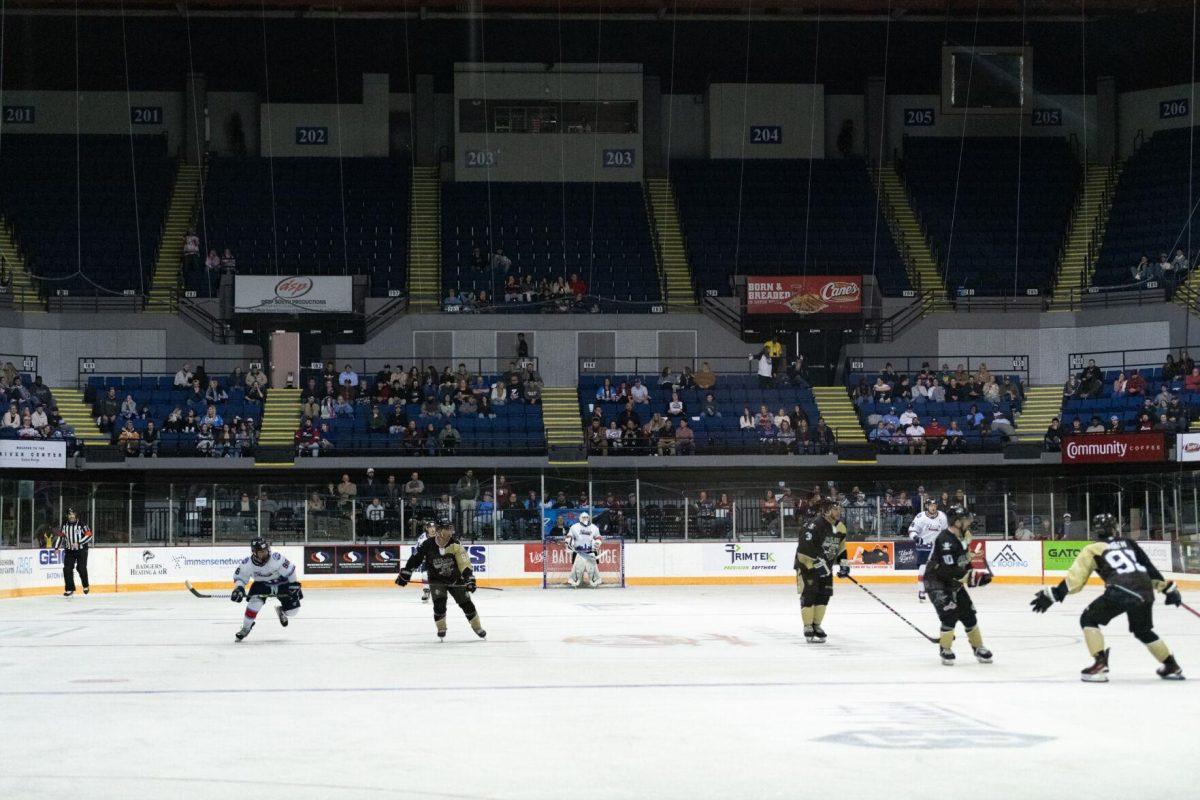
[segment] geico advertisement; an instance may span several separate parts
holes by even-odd
[[[63,586],[63,551],[51,549],[0,550],[0,589]],[[88,570],[92,585],[112,585],[115,552],[108,548],[90,548]]]

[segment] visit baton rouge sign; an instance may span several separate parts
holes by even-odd
[[[239,276],[235,280],[234,304],[236,313],[270,313],[293,314],[330,313],[349,313],[353,311],[352,280],[350,276],[328,277],[290,276]]]
[[[1064,437],[1062,448],[1062,462],[1072,464],[1155,462],[1164,460],[1166,453],[1164,437],[1161,432],[1102,434],[1090,434]]]
[[[749,276],[747,280],[747,314],[794,314],[806,316],[819,315],[859,315],[862,309],[862,276],[814,276],[796,277],[774,276]]]

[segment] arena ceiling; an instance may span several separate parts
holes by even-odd
[[[91,0],[10,0],[7,9],[97,12],[182,12],[185,8],[192,13],[218,12],[371,13],[428,13],[465,15],[481,13],[532,13],[617,14],[740,15],[815,16],[820,8],[822,15],[881,16],[890,12],[894,16],[971,17],[978,13],[992,17],[1017,17],[1023,12],[1031,17],[1080,16],[1082,10],[1088,17],[1143,13],[1189,8],[1192,0],[999,0],[864,0],[330,0],[326,3],[312,0]]]

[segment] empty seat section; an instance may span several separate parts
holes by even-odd
[[[1081,184],[1081,170],[1065,139],[1058,137],[995,138],[991,137],[905,137],[904,148],[904,175],[909,198],[933,244],[949,290],[969,289],[980,295],[994,296],[1024,294],[1027,289],[1048,290],[1053,278],[1071,212]]]
[[[731,294],[730,275],[739,274],[799,275],[804,274],[865,275],[874,272],[885,295],[898,295],[909,286],[904,266],[886,223],[878,216],[876,195],[862,158],[773,161],[676,161],[671,168],[688,258],[699,289]]]
[[[202,240],[207,232],[206,249],[232,250],[240,274],[370,275],[372,296],[386,296],[390,290],[406,291],[409,236],[411,168],[407,160],[376,158],[299,158],[221,157],[212,160],[206,182]],[[185,285],[203,295],[213,290],[202,265],[186,272]]]
[[[50,294],[65,290],[71,295],[120,295],[130,291],[141,293],[148,287],[167,208],[174,172],[174,161],[167,156],[165,139],[157,136],[33,135],[5,133],[0,154],[0,209],[13,230],[29,271],[41,280],[41,290]]]

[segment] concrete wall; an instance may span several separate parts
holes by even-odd
[[[666,159],[701,159],[707,157],[708,147],[705,99],[703,95],[663,95],[661,130],[663,139],[662,149]]]
[[[33,106],[33,123],[4,122],[4,134],[106,134],[129,135],[131,128],[131,107],[160,107],[162,111],[162,124],[134,124],[131,129],[135,135],[167,133],[169,153],[175,153],[183,143],[183,92],[132,92],[127,96],[124,91],[75,93],[67,91],[8,91],[3,94],[3,106]]]
[[[968,136],[991,136],[1014,137],[1019,133],[1023,136],[1076,136],[1082,150],[1085,140],[1090,151],[1095,146],[1096,138],[1095,97],[1090,95],[1048,95],[1036,97],[1029,105],[1029,109],[1060,109],[1062,124],[1057,126],[1034,126],[1031,114],[991,114],[975,111],[968,114],[941,114],[941,98],[937,95],[890,95],[887,100],[887,151],[885,160],[902,147],[904,135],[949,137],[963,135],[964,125]],[[905,112],[910,109],[933,109],[933,125],[905,125]]]
[[[388,75],[364,74],[363,79],[363,102],[359,104],[261,104],[258,115],[261,134],[260,155],[276,157],[382,157],[388,155],[388,115],[391,103],[388,91]],[[298,128],[324,129],[325,133],[309,143],[300,143]]]
[[[825,95],[825,133],[826,151],[830,158],[840,156],[838,149],[838,137],[844,123],[847,119],[853,123],[854,133],[851,150],[852,154],[860,156],[864,154],[865,127],[865,97],[861,95]]]
[[[708,91],[707,108],[710,157],[717,158],[791,159],[802,158],[823,158],[825,154],[825,100],[823,86],[795,84],[710,84]],[[752,126],[779,126],[782,134],[779,143],[756,143],[751,141]]]
[[[258,94],[254,92],[211,92],[207,92],[210,148],[223,155],[234,155],[233,144],[229,135],[231,118],[235,112],[240,116],[246,154],[257,154],[260,149],[259,122],[260,105]]]
[[[1186,127],[1195,124],[1196,112],[1194,99],[1199,85],[1179,84],[1161,88],[1119,94],[1117,105],[1119,154],[1125,158],[1135,150],[1134,142],[1140,132],[1147,140],[1155,131]],[[1189,115],[1167,119],[1160,119],[1160,104],[1165,101],[1188,100]]]

